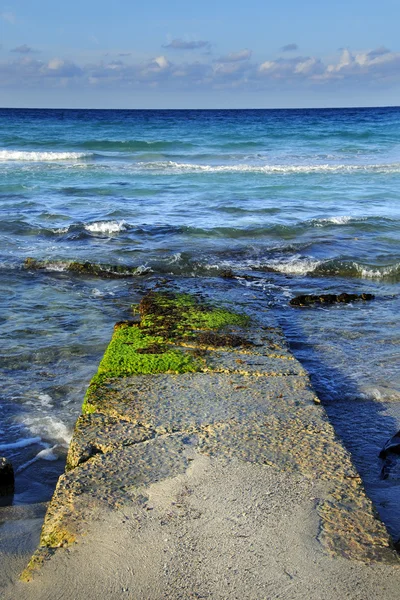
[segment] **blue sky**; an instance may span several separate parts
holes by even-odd
[[[66,3],[57,3],[52,0],[0,0],[0,106],[127,108],[206,108],[400,105],[400,45],[398,31],[400,4],[399,0],[382,0],[378,3],[370,0],[339,0],[335,2],[287,0],[271,3],[266,0],[248,0],[242,3],[223,0],[192,2],[186,0],[139,2],[124,0],[70,0]]]

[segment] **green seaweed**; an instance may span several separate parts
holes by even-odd
[[[139,310],[141,317],[141,328],[151,335],[157,335],[170,340],[175,339],[180,336],[187,337],[193,336],[195,330],[218,330],[224,327],[235,325],[244,327],[249,325],[250,320],[248,316],[235,313],[219,307],[213,307],[199,301],[195,298],[187,294],[174,294],[150,292],[142,300],[139,306]]]
[[[194,372],[199,370],[200,366],[190,355],[178,350],[166,348],[165,351],[146,353],[140,351],[160,343],[160,351],[164,341],[162,337],[143,334],[139,326],[135,325],[122,325],[117,328],[99,366],[98,374],[110,377],[126,376],[136,374],[147,374],[171,372],[176,373]]]

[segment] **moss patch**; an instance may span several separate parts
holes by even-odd
[[[248,316],[235,313],[222,308],[212,307],[187,294],[175,294],[151,292],[144,297],[139,305],[139,312],[141,316],[140,328],[149,335],[155,335],[170,341],[176,341],[182,338],[196,336],[196,330],[218,330],[233,325],[245,327],[249,325],[250,320]]]
[[[117,323],[114,329],[114,334],[87,391],[82,408],[83,414],[90,414],[98,411],[111,392],[108,385],[112,379],[123,376],[129,376],[137,374],[184,373],[202,371],[205,366],[203,354],[200,349],[197,353],[184,346],[189,342],[193,345],[244,347],[250,344],[245,338],[222,330],[229,326],[247,326],[250,322],[249,317],[231,312],[225,309],[211,306],[190,295],[155,292],[149,292],[138,305],[133,307],[133,312],[140,315],[140,323],[133,321],[125,321]]]
[[[190,355],[181,351],[169,348],[163,344],[163,337],[144,334],[139,325],[125,325],[117,328],[99,366],[98,374],[110,377],[126,376],[136,374],[146,374],[172,372],[177,373],[194,372],[199,370],[200,366]]]

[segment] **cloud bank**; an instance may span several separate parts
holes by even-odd
[[[370,85],[374,83],[382,85],[400,84],[400,54],[384,47],[363,51],[342,50],[335,60],[324,61],[316,56],[290,56],[261,61],[252,60],[252,51],[248,49],[230,53],[215,60],[204,57],[197,60],[173,60],[164,54],[156,55],[147,61],[131,62],[127,52],[91,63],[79,64],[67,59],[56,57],[46,61],[37,59],[26,44],[12,50],[16,55],[13,59],[0,62],[0,75],[3,87],[38,88],[42,86],[57,87],[125,89],[198,90],[239,89],[249,91],[305,86],[309,89],[332,85],[333,91],[339,82],[348,85]]]

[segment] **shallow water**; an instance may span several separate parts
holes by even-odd
[[[9,456],[18,470],[15,503],[39,502],[49,498],[62,468],[66,450],[86,388],[110,337],[114,322],[126,318],[147,283],[161,277],[218,277],[224,269],[232,269],[238,278],[224,282],[227,299],[240,297],[243,303],[254,296],[261,307],[272,309],[291,342],[294,353],[305,364],[339,434],[349,448],[382,515],[395,536],[400,535],[400,519],[395,501],[400,485],[399,469],[393,468],[388,479],[381,479],[382,462],[377,455],[385,441],[400,428],[399,306],[400,276],[399,224],[400,220],[400,108],[376,109],[251,111],[130,111],[0,110],[0,247],[2,399],[0,429],[0,454]],[[289,308],[288,301],[295,293],[342,292],[374,292],[374,302],[305,309]],[[109,280],[75,275],[65,269],[72,259],[139,268],[136,277]],[[22,268],[27,257],[48,261],[47,268],[39,271]]]

